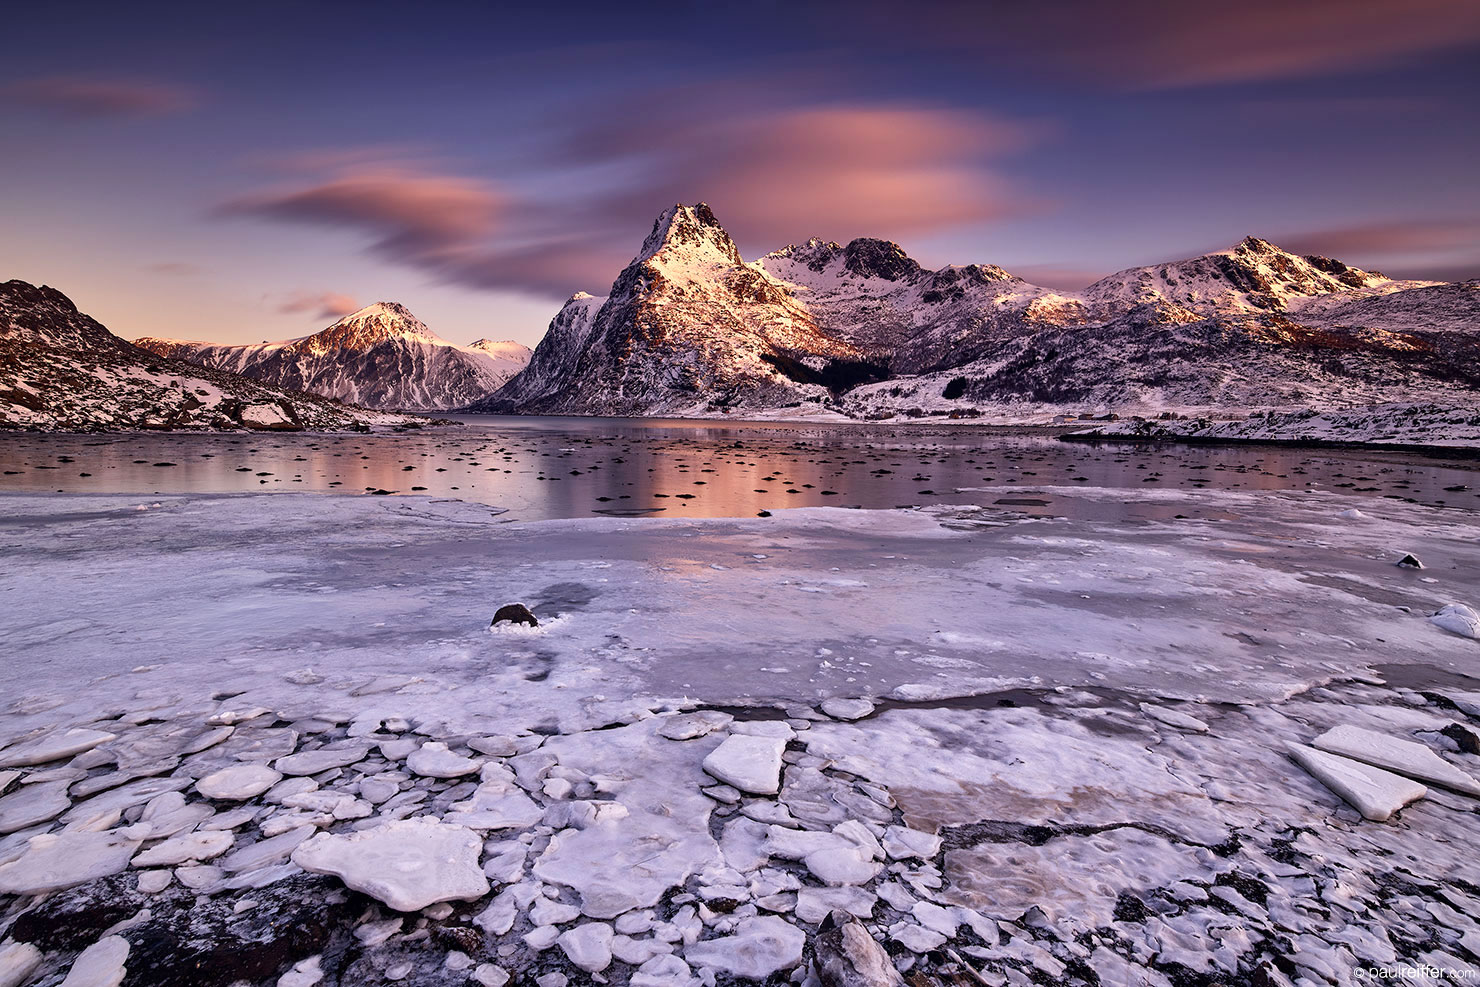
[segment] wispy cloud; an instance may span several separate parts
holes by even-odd
[[[665,102],[655,93],[643,121],[591,112],[585,120],[559,123],[544,133],[537,153],[507,182],[456,174],[444,166],[414,166],[402,158],[378,165],[359,152],[342,159],[301,159],[315,173],[280,187],[246,194],[221,206],[220,213],[352,230],[367,235],[369,249],[380,258],[430,272],[445,281],[483,288],[511,288],[549,296],[604,289],[635,252],[654,216],[674,202],[709,201],[744,248],[755,254],[815,235],[843,239],[859,235],[908,236],[982,223],[1036,207],[996,172],[994,163],[1040,139],[1040,129],[983,113],[935,106],[855,103],[756,108],[749,113],[718,115],[691,93]],[[544,187],[560,186],[559,195],[535,190]]]
[[[144,269],[152,273],[172,277],[189,277],[201,273],[201,268],[193,263],[172,261],[152,263],[145,265]]]
[[[1362,255],[1384,257],[1446,253],[1462,247],[1474,247],[1480,251],[1480,217],[1462,219],[1391,221],[1296,233],[1280,237],[1281,245],[1294,252],[1304,254],[1320,254],[1342,258]]]
[[[361,307],[353,297],[344,294],[331,292],[306,292],[293,295],[278,306],[278,311],[283,314],[308,314],[318,320],[336,320],[357,310]]]
[[[1309,77],[1382,66],[1480,41],[1480,6],[1469,0],[1249,0],[1223,4],[1190,3],[1185,0],[1066,0],[1050,3],[981,3],[976,0],[943,0],[924,18],[915,9],[883,0],[852,0],[847,4],[825,0],[811,12],[880,46],[914,45],[988,58],[1024,69],[1090,77],[1125,89],[1164,89]]]
[[[163,115],[191,109],[200,103],[199,93],[187,87],[147,80],[72,76],[47,76],[16,81],[0,88],[0,94],[6,101],[78,119]]]

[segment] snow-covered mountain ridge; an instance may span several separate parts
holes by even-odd
[[[79,431],[154,429],[202,429],[301,430],[365,429],[372,425],[421,425],[425,419],[374,412],[238,376],[226,371],[179,362],[133,346],[78,310],[73,302],[58,290],[16,280],[0,283],[0,429]]]
[[[845,245],[815,238],[746,262],[707,204],[666,209],[605,299],[577,293],[556,316],[525,370],[471,410],[612,415],[830,414],[869,419],[950,415],[993,419],[1065,408],[1140,413],[1170,409],[1336,407],[1412,399],[1415,394],[1442,393],[1460,403],[1477,400],[1480,305],[1476,284],[1399,281],[1320,256],[1298,256],[1257,237],[1200,257],[1119,271],[1075,293],[1036,286],[990,263],[926,269],[891,241],[860,237]]]
[[[386,409],[443,410],[464,405],[498,388],[527,365],[531,350],[515,342],[482,340],[462,347],[441,338],[399,303],[378,302],[346,316],[315,334],[287,341],[233,346],[144,336],[134,344],[155,353],[366,406]]]

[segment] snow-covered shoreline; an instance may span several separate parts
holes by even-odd
[[[1480,719],[1480,645],[1426,619],[1444,603],[1480,600],[1480,581],[1469,564],[1476,514],[1330,494],[1043,488],[1022,493],[1168,502],[1184,517],[1141,522],[1039,518],[972,505],[901,511],[793,510],[766,519],[509,521],[483,505],[416,497],[7,495],[0,540],[17,563],[0,576],[0,631],[12,657],[0,676],[0,891],[0,971],[55,978],[80,964],[127,971],[125,983],[174,984],[170,970],[205,964],[218,984],[579,984],[822,983],[810,970],[838,944],[821,923],[852,918],[915,983],[1031,983],[1349,982],[1363,969],[1422,963],[1463,970],[1480,958],[1476,799],[1436,787],[1386,823],[1367,822],[1284,753],[1341,723],[1423,745],[1458,770],[1480,774],[1480,758],[1462,752]],[[540,627],[487,626],[494,607],[520,598],[536,609]],[[1426,569],[1395,568],[1397,550],[1418,554]]]
[[[1070,441],[1115,440],[1211,443],[1281,444],[1314,447],[1368,448],[1453,455],[1480,456],[1480,408],[1469,406],[1397,403],[1363,408],[1340,410],[1311,409],[1262,412],[1235,420],[1196,416],[1165,420],[1123,420],[1072,434]]]

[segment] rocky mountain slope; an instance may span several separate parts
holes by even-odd
[[[1076,293],[1035,286],[991,264],[925,269],[890,241],[860,238],[845,245],[815,239],[745,262],[707,205],[666,210],[606,299],[576,294],[557,316],[526,370],[473,410],[506,412],[600,414],[838,413],[859,419],[942,415],[1007,418],[1073,408],[1107,412],[1348,406],[1409,399],[1416,393],[1441,393],[1457,403],[1477,400],[1480,302],[1476,286],[1395,280],[1320,256],[1297,256],[1252,236],[1232,248],[1194,258],[1120,271]]]
[[[471,411],[629,415],[691,414],[711,410],[778,406],[827,395],[826,381],[838,374],[882,375],[882,369],[868,370],[860,347],[824,332],[786,286],[763,269],[744,263],[734,243],[706,205],[674,206],[659,217],[634,261],[621,273],[604,300],[578,293],[557,315],[526,370],[485,401],[473,404]]]
[[[498,388],[527,365],[530,349],[512,341],[481,340],[465,348],[438,337],[402,305],[382,301],[350,314],[314,335],[284,342],[232,346],[147,337],[136,340],[136,345],[159,354],[370,407],[390,409],[441,410],[462,406]]]
[[[425,419],[374,412],[247,379],[229,372],[186,364],[137,348],[80,311],[61,291],[16,280],[0,284],[0,429],[86,431],[156,429],[338,430],[383,425],[421,425]]]

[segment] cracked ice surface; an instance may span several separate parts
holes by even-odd
[[[727,976],[798,979],[831,909],[854,915],[912,982],[1004,982],[1348,984],[1358,967],[1406,962],[1463,970],[1480,961],[1479,799],[1437,787],[1384,822],[1368,822],[1285,753],[1336,727],[1382,735],[1388,761],[1480,774],[1480,757],[1463,751],[1480,719],[1480,648],[1425,619],[1446,603],[1480,598],[1473,514],[1364,502],[1361,521],[1335,521],[1353,502],[1329,495],[1113,492],[1174,503],[1183,520],[1125,522],[1031,518],[973,507],[890,512],[807,510],[748,520],[500,523],[465,504],[405,499],[418,510],[394,512],[384,500],[292,496],[159,499],[8,497],[0,632],[16,659],[3,665],[0,754],[20,752],[0,783],[0,971],[40,963],[53,983],[92,945],[113,939],[140,983],[172,962],[219,970],[222,985],[587,983],[696,985]],[[716,783],[722,747],[766,751],[764,784]],[[492,609],[518,599],[537,609],[542,626],[487,632]],[[1425,558],[1421,572],[1390,564],[1408,550]],[[765,705],[760,723],[724,706]]]
[[[1374,663],[1419,662],[1450,666],[1473,646],[1423,619],[1446,603],[1480,599],[1480,571],[1458,564],[1472,555],[1470,514],[1411,507],[1354,524],[1333,520],[1349,503],[1332,495],[1074,491],[1075,496],[1170,497],[1187,506],[1188,520],[1132,523],[1027,519],[979,508],[881,512],[815,508],[764,519],[662,520],[601,519],[504,524],[460,502],[427,501],[414,513],[377,500],[303,495],[165,498],[143,511],[136,498],[6,496],[8,557],[0,631],[17,660],[0,670],[0,688],[19,697],[37,690],[36,668],[47,671],[41,704],[104,676],[144,667],[129,685],[168,691],[189,680],[287,695],[297,679],[349,694],[372,711],[391,692],[399,709],[502,714],[522,723],[550,717],[571,728],[604,715],[596,707],[646,695],[734,703],[864,696],[928,699],[1026,685],[1095,685],[1161,696],[1238,700],[1277,697]],[[514,599],[563,616],[521,634],[487,634],[491,610]],[[1395,573],[1389,563],[1405,550],[1429,560],[1429,570]]]

